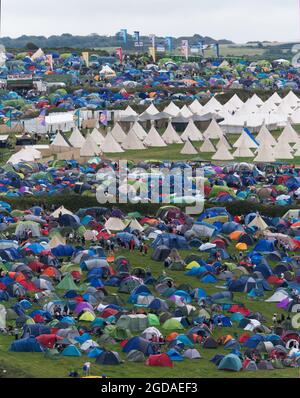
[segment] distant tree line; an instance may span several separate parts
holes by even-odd
[[[23,35],[17,38],[4,37],[0,39],[0,43],[4,45],[5,47],[15,49],[22,49],[28,46],[30,50],[34,50],[36,48],[62,48],[66,47],[71,48],[99,48],[124,46],[123,40],[116,34],[115,36],[101,36],[97,34],[93,34],[86,36],[79,36],[66,33],[61,35],[54,35],[49,37],[39,36],[31,36]],[[198,45],[200,40],[207,44],[213,44],[217,43],[222,44],[234,44],[230,41],[226,40],[216,40],[210,37],[206,37],[196,34],[191,37],[186,36],[186,37],[173,38],[174,47],[180,46],[182,40],[188,39],[191,45]],[[135,49],[133,36],[128,35],[127,49],[131,51]],[[141,36],[141,42],[143,42],[145,47],[151,46],[149,36]],[[157,42],[163,42],[164,38],[157,37]]]

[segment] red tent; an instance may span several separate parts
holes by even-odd
[[[38,314],[34,316],[33,319],[35,322],[36,323],[44,323],[45,321],[44,317]]]
[[[241,343],[245,343],[250,337],[251,336],[247,333],[243,333],[239,338],[238,341]]]
[[[117,314],[118,314],[119,311],[115,309],[111,308],[107,308],[101,313],[101,317],[105,319],[111,316],[113,316]]]
[[[42,263],[38,261],[34,261],[28,264],[29,268],[34,272],[38,272],[45,268],[45,265]]]
[[[229,312],[236,313],[238,312],[245,316],[247,316],[251,314],[251,310],[250,312],[246,307],[240,306],[236,304],[235,304],[230,307]]]
[[[36,340],[43,346],[49,348],[53,348],[55,344],[58,340],[63,340],[63,338],[54,334],[45,334],[43,335],[37,336]]]
[[[150,355],[148,359],[146,364],[150,366],[170,367],[173,367],[173,364],[171,360],[167,354],[163,353],[164,354],[154,355]]]
[[[19,283],[27,290],[31,292],[40,292],[41,290],[37,288],[36,287],[31,281],[26,281],[24,280]]]
[[[267,280],[268,283],[274,285],[279,285],[283,283],[284,281],[276,276],[274,275],[272,276],[270,276]]]

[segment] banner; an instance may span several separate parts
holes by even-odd
[[[140,43],[140,32],[139,31],[135,31],[134,34],[134,41],[138,43]]]
[[[182,55],[185,56],[186,60],[188,60],[189,54],[189,44],[188,40],[182,40],[181,51]]]
[[[216,57],[218,57],[218,59],[220,55],[219,50],[219,44],[217,43],[213,45],[213,49],[215,53]]]
[[[173,38],[171,37],[166,37],[165,41],[169,52],[172,52],[173,50]]]
[[[100,115],[99,119],[102,125],[107,126],[108,126],[108,112],[106,109],[104,112],[103,110],[100,114]]]
[[[38,118],[39,124],[42,126],[46,126],[46,112],[47,112],[45,108],[43,108]]]
[[[82,52],[82,56],[84,61],[85,61],[87,67],[89,67],[89,52]]]
[[[156,48],[154,47],[149,47],[149,54],[150,54],[152,58],[154,63],[156,62]]]
[[[191,46],[190,48],[190,52],[194,54],[198,54],[199,52],[199,46]]]
[[[156,36],[153,34],[152,33],[149,37],[153,48],[157,47],[156,46]]]
[[[79,109],[75,111],[74,114],[73,118],[75,123],[76,123],[78,128],[80,127],[80,109]]]
[[[12,111],[10,111],[7,113],[6,114],[4,118],[5,125],[10,128],[11,126],[12,128]]]
[[[119,59],[119,60],[122,65],[123,61],[123,50],[121,47],[116,49],[116,54]]]
[[[204,56],[204,43],[205,42],[201,41],[199,43],[199,50],[201,55]]]
[[[120,33],[120,37],[121,36],[123,40],[125,45],[127,44],[127,35],[128,37],[127,29],[122,29]]]
[[[157,52],[161,52],[162,53],[166,51],[166,49],[164,45],[159,44],[158,46],[157,44],[157,49],[156,47]]]
[[[53,58],[52,54],[48,54],[44,57],[46,57],[46,64],[50,65],[49,66],[49,70],[52,71],[53,71]]]

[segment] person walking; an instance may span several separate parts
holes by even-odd
[[[84,376],[86,377],[90,376],[90,370],[91,364],[90,362],[86,362],[85,364],[84,362],[83,368]]]

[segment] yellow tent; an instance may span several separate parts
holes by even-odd
[[[187,265],[186,268],[188,270],[192,269],[193,268],[197,268],[201,266],[195,261],[193,261]]]
[[[96,318],[95,315],[94,315],[90,312],[88,311],[86,311],[80,316],[79,321],[93,322]]]
[[[239,251],[244,251],[248,250],[248,248],[247,244],[243,243],[239,243],[236,245],[236,249],[241,250]]]

